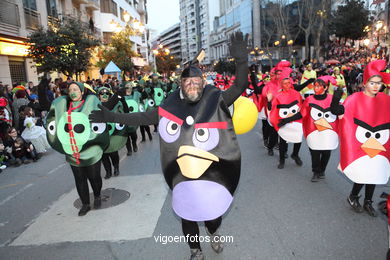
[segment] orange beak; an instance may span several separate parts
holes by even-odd
[[[323,131],[329,129],[333,129],[333,127],[323,118],[320,119],[314,122],[315,125],[318,131]]]
[[[377,140],[373,138],[369,138],[365,143],[363,143],[361,147],[367,155],[371,158],[375,157],[377,155],[381,152],[386,150],[384,146],[380,144]]]

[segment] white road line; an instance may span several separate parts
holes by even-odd
[[[4,204],[17,196],[30,187],[32,187],[34,184],[31,183],[27,185],[20,189],[19,191],[3,200],[0,202],[0,206],[4,205]]]
[[[50,171],[49,171],[47,175],[49,175],[55,172],[61,168],[62,167],[66,165],[66,163],[62,163],[64,164],[61,164],[55,168]]]

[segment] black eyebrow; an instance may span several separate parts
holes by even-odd
[[[326,112],[330,111],[330,107],[326,108],[322,108],[322,107],[318,105],[313,103],[309,103],[309,106],[317,109],[325,113]]]
[[[390,122],[388,123],[383,124],[375,126],[376,127],[371,126],[368,124],[358,119],[354,118],[354,123],[372,132],[375,132],[383,130],[390,129]]]
[[[277,105],[277,108],[289,108],[294,105],[299,103],[298,102],[297,100],[294,101],[288,104],[281,104]]]

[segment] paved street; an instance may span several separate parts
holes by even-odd
[[[73,204],[78,197],[69,165],[65,163],[64,156],[52,150],[37,163],[6,169],[0,176],[0,259],[131,259],[189,259],[189,249],[185,243],[168,243],[164,245],[155,241],[154,236],[182,235],[180,219],[171,210],[171,194],[166,185],[160,169],[158,135],[153,133],[153,142],[139,143],[139,151],[130,157],[125,157],[125,149],[121,151],[121,176],[103,181],[103,190],[114,188],[130,192],[130,198],[123,203],[114,207],[89,212],[85,217],[79,217]],[[207,259],[385,259],[388,244],[387,223],[383,216],[372,218],[367,213],[355,214],[345,201],[353,185],[337,171],[338,151],[333,153],[327,171],[326,179],[318,183],[311,183],[310,155],[304,143],[300,153],[305,165],[298,167],[288,158],[284,171],[276,169],[278,156],[269,157],[262,145],[259,124],[252,132],[238,137],[242,153],[242,167],[241,178],[232,207],[224,217],[220,234],[234,236],[234,242],[225,244],[225,250],[219,255],[215,254],[207,243],[201,243]],[[382,191],[389,191],[388,185],[376,188],[374,199],[375,208]],[[200,235],[206,235],[203,224]]]

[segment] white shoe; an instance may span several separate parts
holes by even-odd
[[[0,168],[2,170],[6,169],[8,167],[5,165],[1,165]]]

